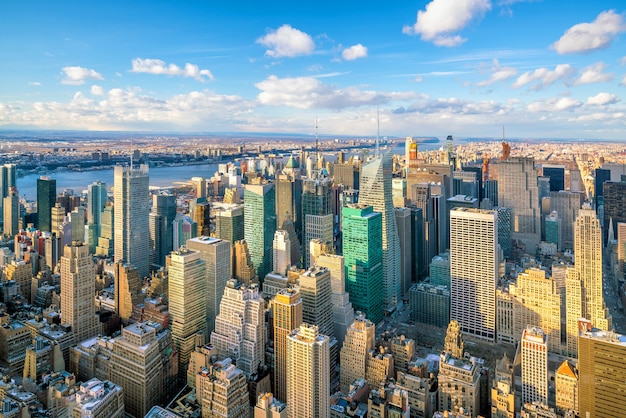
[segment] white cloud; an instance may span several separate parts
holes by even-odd
[[[33,82],[28,82],[28,85],[35,86],[40,86],[43,84],[40,82],[36,82],[37,81]]]
[[[625,74],[620,83],[620,85],[625,86],[626,86],[626,76]]]
[[[411,92],[389,92],[363,91],[355,87],[338,88],[322,82],[318,79],[313,77],[279,78],[272,74],[266,79],[254,85],[261,91],[258,95],[257,99],[260,104],[272,106],[287,106],[302,109],[318,108],[337,109],[387,103],[394,100],[413,100],[421,95]]]
[[[402,33],[409,34],[420,34],[422,40],[433,42],[436,46],[443,46],[450,47],[460,45],[467,40],[455,33],[466,27],[472,20],[481,18],[485,13],[491,9],[491,2],[488,0],[433,0],[427,4],[425,10],[419,10],[417,14],[417,22],[412,26],[405,26]]]
[[[599,63],[593,64],[585,68],[581,73],[579,77],[575,79],[572,83],[574,85],[578,85],[611,81],[614,75],[603,72],[607,65],[601,62]]]
[[[70,66],[62,68],[62,72],[64,76],[61,82],[62,84],[71,85],[80,85],[84,84],[87,79],[104,80],[101,74],[92,69],[90,69],[78,66]]]
[[[551,98],[544,100],[536,101],[532,103],[527,106],[527,110],[530,112],[545,112],[564,111],[568,111],[581,106],[582,102],[578,101],[569,97],[563,97],[561,98]]]
[[[600,13],[594,21],[589,23],[580,23],[573,26],[566,31],[559,40],[552,44],[551,48],[555,50],[560,54],[585,53],[608,47],[613,39],[620,33],[626,31],[626,26],[624,23],[624,18],[622,14],[617,14],[613,9]]]
[[[100,86],[96,85],[92,85],[90,91],[91,95],[97,96],[101,96],[104,95],[104,89]]]
[[[528,84],[532,84],[531,90],[540,90],[550,85],[559,80],[562,80],[565,84],[569,78],[576,70],[570,64],[559,64],[552,70],[545,68],[539,68],[533,71],[526,72],[519,76],[512,86],[514,88],[518,88]]]
[[[287,57],[293,57],[303,55],[309,55],[313,53],[315,46],[311,37],[306,33],[294,28],[287,24],[285,24],[275,30],[271,31],[262,37],[258,38],[256,42],[267,47],[265,54],[274,58]]]
[[[147,59],[137,58],[132,60],[132,67],[131,72],[138,73],[145,73],[161,75],[180,76],[188,78],[193,78],[201,82],[214,79],[213,74],[207,69],[200,70],[198,66],[194,64],[188,63],[182,68],[175,64],[168,64],[159,59]]]
[[[368,48],[359,43],[343,50],[342,55],[345,60],[355,60],[359,58],[363,58],[367,57],[368,52]]]
[[[626,65],[626,56],[625,56],[621,58],[620,61],[621,65]]]
[[[586,103],[589,105],[595,105],[602,106],[616,103],[620,101],[619,97],[611,93],[601,92],[594,96],[591,96],[588,98]]]
[[[492,68],[490,70],[492,73],[489,79],[482,81],[477,83],[477,86],[487,86],[497,82],[504,81],[509,79],[513,77],[518,73],[517,69],[510,67],[501,67],[501,66],[497,59],[494,59]]]
[[[419,75],[415,77],[414,82],[415,82],[419,83],[423,81],[423,76]]]

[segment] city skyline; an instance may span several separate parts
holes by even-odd
[[[625,22],[623,6],[615,0],[584,3],[566,9],[558,2],[468,0],[460,4],[441,0],[374,5],[351,2],[300,4],[297,10],[284,3],[229,5],[200,3],[112,3],[76,7],[71,1],[53,5],[45,2],[5,3],[0,8],[6,18],[0,32],[9,41],[0,47],[5,58],[0,66],[0,75],[5,82],[0,97],[0,129],[65,129],[90,130],[314,133],[317,116],[320,134],[374,135],[379,107],[381,135],[435,135],[498,136],[503,125],[511,137],[542,137],[623,139],[625,106],[622,97],[626,87]]]

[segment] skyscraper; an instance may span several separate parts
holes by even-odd
[[[206,317],[208,332],[212,332],[215,328],[215,319],[218,314],[220,305],[225,288],[228,281],[232,276],[231,251],[231,244],[227,241],[205,236],[194,238],[187,240],[187,247],[192,250],[199,251],[205,263],[206,271],[207,308]]]
[[[496,310],[495,288],[499,277],[498,236],[497,223],[498,217],[497,212],[477,209],[461,208],[450,212],[450,242],[451,310],[450,319],[458,321],[463,332],[488,341],[494,341],[496,334],[495,320]]]
[[[165,258],[173,249],[173,222],[176,216],[176,197],[170,193],[162,192],[152,195],[152,207],[149,215],[150,251],[150,262],[151,266],[165,266]]]
[[[116,312],[124,325],[127,325],[133,311],[134,306],[141,302],[141,293],[142,281],[136,268],[133,265],[125,264],[122,260],[115,263],[114,287],[115,291],[115,302]]]
[[[16,188],[12,186],[9,189],[8,195],[3,198],[3,234],[7,236],[14,236],[19,232],[20,206],[19,199]]]
[[[408,291],[411,286],[412,276],[413,259],[416,258],[416,252],[413,248],[411,225],[411,209],[405,207],[395,208],[395,213],[399,239],[401,260],[401,291],[403,295],[408,294]]]
[[[274,185],[271,182],[266,184],[249,184],[245,186],[244,197],[244,233],[252,261],[259,280],[263,280],[266,274],[273,270],[272,261],[272,247],[274,235],[276,228],[275,193]]]
[[[287,231],[281,230],[277,230],[274,235],[273,248],[273,271],[284,276],[291,265],[291,243]]]
[[[194,238],[198,236],[198,223],[189,216],[178,211],[172,223],[173,229],[173,248],[177,249],[178,248],[185,245],[188,239]]]
[[[525,253],[534,254],[541,238],[541,215],[537,177],[538,173],[533,158],[512,157],[498,164],[498,205],[512,209],[511,238],[518,241],[525,246]]]
[[[232,279],[227,282],[221,302],[218,316],[215,320],[215,331],[211,332],[210,342],[217,349],[220,358],[232,358],[249,380],[265,363],[265,324],[264,319],[265,303],[260,294],[257,284],[248,286]]]
[[[280,290],[276,295],[272,302],[274,329],[274,391],[276,398],[287,400],[287,370],[288,366],[287,343],[287,336],[302,323],[303,311],[302,302],[299,291],[289,288]]]
[[[0,200],[3,200],[0,203],[0,223],[2,223],[4,211],[3,208],[3,202],[5,197],[9,196],[9,192],[11,187],[16,188],[16,166],[13,164],[6,164],[4,165],[0,165]]]
[[[527,327],[523,332],[521,340],[521,366],[522,388],[522,405],[526,403],[539,402],[548,405],[548,357],[547,340],[548,336],[539,327]]]
[[[365,205],[371,205],[375,211],[382,213],[382,252],[384,305],[386,309],[393,310],[402,301],[401,284],[401,265],[400,247],[392,198],[392,153],[385,153],[367,164],[363,165],[361,169],[359,203]],[[375,317],[368,312],[368,316],[374,321]]]
[[[603,298],[602,231],[595,212],[588,203],[585,203],[580,211],[574,227],[574,252],[575,260],[574,267],[567,270],[567,281],[566,302],[567,312],[566,316],[567,346],[568,356],[577,356],[578,326],[578,319],[582,317],[591,321],[593,327],[603,330],[610,330],[612,326],[612,320]]]
[[[96,181],[88,186],[87,209],[87,220],[86,233],[87,243],[92,254],[95,254],[96,249],[101,230],[101,214],[104,209],[108,199],[107,185],[104,182]]]
[[[237,367],[233,364],[231,358],[229,358],[209,364],[208,367],[202,367],[200,371],[196,374],[196,396],[202,407],[202,417],[211,417],[248,418],[249,414],[248,389],[244,373]]]
[[[142,278],[149,275],[149,212],[150,211],[148,165],[142,165],[138,168],[117,166],[114,169],[114,259],[118,261],[123,260],[136,266]]]
[[[38,229],[42,231],[51,232],[52,230],[51,213],[52,207],[54,207],[56,200],[56,180],[42,175],[37,181],[37,209]]]
[[[329,337],[318,333],[318,327],[302,324],[299,328],[292,331],[287,337],[287,356],[289,362],[286,375],[287,391],[287,409],[289,418],[330,418],[330,404],[329,400],[330,388],[330,370]]]
[[[313,178],[304,178],[302,181],[302,203],[301,207],[302,213],[301,218],[303,222],[302,228],[304,261],[304,268],[309,268],[309,241],[314,238],[327,239],[327,236],[322,236],[322,223],[329,229],[325,222],[318,218],[329,215],[330,223],[330,242],[332,242],[333,224],[333,218],[332,213],[333,209],[332,188],[332,179],[315,173]],[[310,226],[309,223],[315,223],[315,226]],[[307,217],[314,214],[314,217]]]
[[[622,222],[626,222],[626,181],[620,181],[618,182],[605,182],[603,186],[604,217],[603,230],[603,242],[606,243],[608,242],[610,220],[612,219],[613,223],[613,237],[617,236],[616,228],[618,223]]]
[[[343,345],[340,352],[340,361],[341,365],[340,372],[340,379],[341,389],[343,393],[348,393],[350,385],[358,378],[364,378],[366,374],[366,363],[368,352],[374,349],[375,341],[375,324],[370,321],[361,313],[357,312],[354,322],[348,328]]]
[[[315,215],[307,214],[304,218],[305,220],[304,243],[306,243],[304,254],[305,254],[304,267],[308,268],[312,266],[313,262],[310,252],[310,242],[315,239],[332,248],[333,247],[334,231],[334,217],[332,214],[320,215]]]
[[[221,207],[215,210],[215,237],[226,240],[233,244],[237,241],[244,239],[244,210],[243,205],[229,205],[229,208]]]
[[[169,269],[168,289],[169,307],[171,322],[172,340],[179,353],[179,375],[185,376],[190,355],[195,347],[195,334],[200,331],[207,336],[206,323],[206,270],[205,263],[202,259],[200,252],[182,248],[171,253],[171,263]]]
[[[364,312],[372,322],[377,323],[382,320],[384,303],[383,284],[382,215],[373,211],[373,207],[360,204],[352,204],[342,209],[343,238],[343,253],[345,264],[346,289],[350,296],[350,300],[356,310]]]
[[[550,210],[558,213],[560,220],[561,239],[558,246],[559,250],[573,249],[574,233],[574,223],[578,215],[584,195],[580,193],[576,193],[564,191],[550,192]]]
[[[98,334],[98,324],[95,312],[95,274],[94,265],[87,245],[81,242],[73,242],[71,246],[65,246],[63,257],[61,257],[61,286],[63,290],[61,294],[61,305],[62,321],[70,325],[73,333],[75,343],[94,337]]]

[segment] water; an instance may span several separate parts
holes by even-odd
[[[213,176],[218,168],[218,164],[208,164],[181,166],[151,167],[149,171],[149,182],[151,187],[168,187],[177,185],[176,182],[184,182],[188,181],[193,177],[200,177],[209,178]],[[69,171],[53,172],[46,175],[56,180],[57,192],[61,192],[64,190],[73,190],[74,194],[78,194],[87,189],[87,186],[95,181],[103,181],[110,189],[114,184],[114,169],[110,169],[78,172],[74,171]],[[17,179],[17,186],[20,198],[25,196],[29,200],[36,200],[37,193],[36,188],[36,181],[40,176],[40,174],[30,174]]]

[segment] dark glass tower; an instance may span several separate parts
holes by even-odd
[[[51,208],[55,205],[56,195],[56,180],[42,175],[37,181],[37,215],[38,229],[42,231],[51,232]]]

